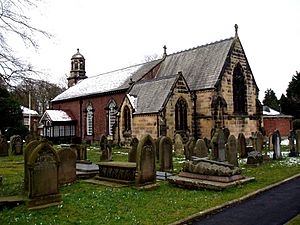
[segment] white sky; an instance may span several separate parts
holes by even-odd
[[[148,0],[111,0],[107,1],[87,0],[43,0],[47,2],[31,12],[32,22],[37,26],[53,34],[53,38],[49,40],[41,38],[39,52],[22,51],[22,54],[26,54],[33,65],[48,74],[47,80],[53,82],[60,82],[69,74],[71,56],[76,53],[78,47],[86,60],[86,68],[87,76],[91,76],[143,62],[146,55],[163,55],[163,45],[167,45],[167,52],[172,53],[234,36],[234,24],[237,23],[239,27],[239,36],[258,86],[260,90],[260,97],[262,101],[266,88],[272,88],[275,92],[278,99],[284,93],[296,70],[300,72],[300,0],[294,0],[206,0]]]

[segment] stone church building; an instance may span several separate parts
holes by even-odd
[[[71,59],[71,69],[68,83],[69,89],[52,99],[52,109],[44,112],[53,115],[58,115],[54,118],[59,121],[59,127],[53,127],[50,116],[44,116],[42,121],[44,125],[44,135],[50,138],[61,139],[94,141],[99,140],[101,135],[108,135],[117,143],[129,142],[133,136],[139,138],[144,134],[150,134],[154,139],[162,135],[166,135],[172,138],[178,133],[185,137],[206,138],[211,139],[211,133],[213,129],[227,127],[236,137],[241,131],[247,136],[260,129],[262,108],[258,98],[259,91],[238,35],[238,29],[235,25],[235,36],[230,38],[168,55],[164,46],[164,53],[161,59],[151,61],[91,77],[87,77],[85,71],[85,57],[78,51]],[[63,114],[68,114],[69,120],[65,121],[58,117]],[[71,133],[69,124],[74,124],[75,130]]]

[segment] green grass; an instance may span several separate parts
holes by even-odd
[[[297,216],[292,219],[292,220],[285,224],[288,225],[299,225],[300,223],[300,215],[297,215]]]
[[[264,187],[294,175],[300,173],[300,160],[293,158],[289,158],[278,161],[274,161],[267,163],[255,168],[241,165],[244,175],[257,177],[255,181],[250,183],[227,189],[223,191],[197,190],[187,190],[175,187],[166,182],[160,182],[160,188],[150,191],[138,191],[132,188],[110,188],[86,183],[80,179],[73,184],[60,187],[60,192],[62,196],[62,201],[60,205],[38,210],[28,210],[25,205],[21,205],[12,209],[5,209],[0,212],[1,224],[93,224],[168,224],[193,214],[224,203],[243,196]],[[6,157],[0,158],[0,164],[1,168],[0,173],[4,179],[3,184],[0,188],[0,196],[22,193],[23,183],[23,165],[17,163],[23,160],[20,156],[11,158]],[[126,161],[128,149],[114,149],[113,154],[113,159],[117,161]],[[100,157],[99,148],[91,148],[88,152],[88,158],[94,162],[98,161]],[[182,157],[175,160],[174,166],[177,173],[181,167]]]

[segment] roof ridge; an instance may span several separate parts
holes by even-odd
[[[223,39],[213,42],[207,43],[203,45],[201,45],[187,49],[180,51],[175,52],[167,55],[167,57],[173,55],[179,54],[185,52],[186,52],[197,49],[206,47],[212,45],[227,41],[232,40],[230,39],[235,39],[235,37],[231,37],[229,38]]]
[[[139,66],[145,65],[150,63],[154,63],[152,62],[163,60],[161,59],[157,59],[150,61],[137,64],[132,65],[122,68],[117,69],[102,73],[88,77],[88,78],[92,78],[97,77],[103,75],[104,75],[115,72],[120,71],[127,69],[133,68]]]

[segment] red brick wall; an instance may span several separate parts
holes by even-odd
[[[290,118],[279,118],[281,117],[274,118],[268,117],[264,117],[263,120],[263,125],[266,131],[267,136],[268,135],[272,133],[275,129],[278,129],[282,137],[283,136],[288,136],[289,134],[289,132],[292,128],[292,119]]]
[[[125,92],[121,92],[123,93],[118,93],[108,96],[88,97],[81,100],[76,100],[65,102],[60,102],[52,103],[53,109],[58,109],[67,111],[71,111],[74,117],[77,121],[76,132],[76,136],[81,138],[82,140],[99,141],[102,134],[107,134],[108,130],[107,125],[107,112],[106,108],[112,99],[116,102],[118,108],[121,104],[125,96]],[[94,111],[94,136],[86,136],[86,115],[85,111],[89,103],[93,103],[92,104]],[[82,112],[81,117],[82,125],[80,128],[80,103],[82,106]]]

